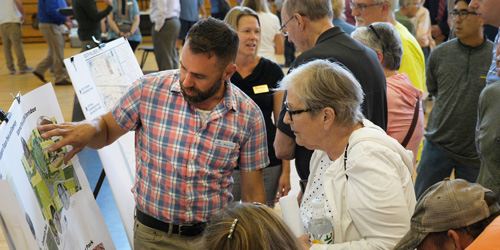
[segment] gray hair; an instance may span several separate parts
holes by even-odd
[[[309,18],[311,21],[315,21],[320,20],[326,17],[332,20],[333,16],[333,12],[331,4],[331,0],[286,0],[283,5],[286,6],[287,14],[291,17],[294,13],[298,13]]]
[[[395,27],[391,24],[386,22],[376,22],[371,24],[371,26],[374,30],[369,27],[360,27],[355,30],[351,35],[354,39],[360,42],[366,46],[377,52],[383,52],[383,59],[382,66],[387,69],[392,70],[399,70],[401,64],[403,53],[402,43],[401,38],[398,32]]]
[[[386,2],[388,3],[390,7],[389,12],[389,14],[392,14],[395,10],[395,9],[397,6],[398,0],[375,0],[374,2],[378,4],[381,4]]]
[[[302,65],[296,68],[290,73],[284,77],[279,86],[279,90],[293,90],[304,105],[306,109],[314,109],[311,113],[316,116],[321,108],[330,107],[335,111],[336,119],[337,124],[344,126],[352,126],[361,121],[364,117],[361,111],[361,105],[363,101],[363,91],[359,83],[353,75],[349,71],[339,64],[323,59],[318,59]]]
[[[413,2],[413,0],[399,0],[399,8],[401,9],[408,5],[412,4]]]

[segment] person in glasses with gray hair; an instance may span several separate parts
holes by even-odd
[[[388,121],[387,134],[397,140],[407,149],[413,151],[413,162],[415,163],[420,143],[422,139],[424,131],[424,114],[421,105],[422,92],[412,85],[411,81],[406,73],[398,73],[401,63],[403,51],[401,39],[395,27],[391,23],[377,22],[365,27],[361,27],[353,32],[352,37],[376,52],[386,77],[387,87]]]
[[[302,221],[306,227],[312,216],[312,205],[310,201],[318,198],[326,201],[325,210],[333,225],[335,234],[334,244],[328,246],[309,243],[308,235],[302,235],[299,239],[304,249],[392,249],[410,228],[410,219],[416,203],[412,182],[413,163],[411,153],[407,151],[394,139],[388,136],[381,128],[364,118],[360,108],[363,98],[363,92],[357,80],[348,70],[336,63],[318,59],[302,65],[286,76],[280,84],[280,89],[287,91],[285,123],[289,124],[296,137],[297,144],[314,151],[310,162],[311,172],[300,208]]]
[[[282,33],[288,36],[289,40],[295,44],[298,50],[302,52],[291,65],[290,72],[302,64],[315,59],[326,59],[341,63],[358,79],[365,96],[362,111],[366,118],[385,130],[387,122],[387,108],[385,78],[381,67],[374,52],[365,46],[357,42],[348,35],[339,27],[332,25],[333,14],[331,0],[286,0],[283,5],[281,15],[283,24],[281,28]],[[282,105],[277,124],[277,130],[274,144],[277,158],[290,160],[295,158],[297,171],[302,183],[306,181],[309,175],[309,163],[312,151],[296,145],[294,134],[289,125],[282,122],[286,112],[285,105]]]
[[[409,30],[396,20],[394,13],[398,0],[354,0],[351,4],[352,14],[356,19],[356,27],[366,27],[375,22],[388,22],[395,26],[401,38],[404,52],[402,57],[401,66],[398,72],[403,73],[407,73],[413,85],[420,90],[423,91],[425,82],[425,59],[421,48],[416,38],[408,31]]]

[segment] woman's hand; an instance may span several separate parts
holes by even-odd
[[[308,250],[310,249],[312,245],[309,241],[309,238],[307,234],[305,234],[301,235],[298,239],[298,241],[301,246],[303,250]]]

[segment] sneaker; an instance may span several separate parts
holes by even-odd
[[[45,83],[47,82],[42,74],[39,73],[35,71],[31,72],[39,79],[43,82]]]
[[[17,72],[14,68],[14,70],[9,70],[9,74],[13,75],[18,73]]]
[[[72,85],[71,81],[67,80],[69,79],[65,79],[59,82],[56,82],[55,84],[56,86],[67,85]]]
[[[34,68],[32,67],[27,67],[26,69],[20,70],[19,69],[19,74],[22,74],[32,72],[34,71]]]

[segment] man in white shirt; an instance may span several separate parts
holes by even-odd
[[[180,11],[180,4],[179,0],[152,0],[150,3],[150,19],[152,23],[152,37],[154,48],[154,52],[157,64],[160,71],[172,69],[177,69],[179,61],[178,57],[178,53],[176,49],[176,43],[180,30],[180,23],[179,19]]]
[[[22,5],[21,0],[8,0],[6,1],[2,1],[2,8],[0,8],[0,31],[3,44],[4,54],[6,61],[6,65],[10,74],[16,74],[17,72],[12,55],[11,47],[14,46],[14,50],[17,56],[19,72],[21,74],[28,72],[32,72],[33,68],[27,66],[22,45],[22,33],[21,28],[22,24],[25,20],[25,14]]]

